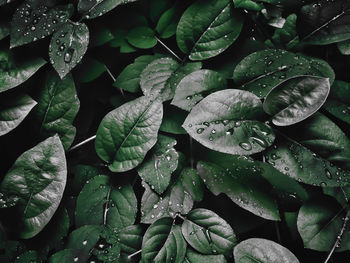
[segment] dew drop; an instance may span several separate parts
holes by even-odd
[[[87,243],[87,240],[84,240],[83,243],[84,247]]]
[[[69,48],[65,54],[64,55],[64,62],[69,63],[71,62],[73,56],[74,50],[75,49]]]
[[[210,123],[208,122],[203,122],[203,125],[209,127],[210,125]]]
[[[203,133],[204,129],[205,128],[200,128],[198,129],[197,130],[198,135],[199,134]]]
[[[210,132],[213,134],[217,133],[216,132],[216,130],[214,129]]]
[[[326,176],[328,179],[332,179],[332,176],[329,170],[327,169],[325,170]]]
[[[253,148],[252,147],[250,143],[243,142],[238,145],[243,149],[247,151],[249,151]]]

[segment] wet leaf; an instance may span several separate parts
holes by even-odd
[[[198,253],[193,250],[189,248],[187,250],[185,259],[183,263],[195,263],[199,262],[206,263],[227,263],[227,261],[224,255],[205,255]]]

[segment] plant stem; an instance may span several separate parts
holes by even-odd
[[[96,137],[96,135],[95,135],[91,137],[71,147],[68,151],[69,152],[73,151],[77,149],[91,141],[95,139]]]
[[[155,37],[160,44],[172,54],[175,58],[181,62],[182,62],[182,59],[173,51],[163,42],[156,36]]]
[[[110,70],[105,64],[104,66],[107,72],[113,81],[113,84],[116,80],[116,79]],[[122,96],[125,98],[125,96],[123,90],[120,88],[118,88]]]
[[[334,244],[327,257],[324,263],[328,263],[330,259],[336,248],[340,246],[342,237],[347,226],[348,220],[349,222],[350,214],[350,207],[348,207],[347,210],[346,216],[345,216],[343,224],[341,229],[338,234]]]
[[[110,200],[111,186],[110,188],[107,195],[106,200],[106,202],[104,210],[103,224],[106,225],[107,223],[107,214],[109,207],[108,209],[109,200],[110,202],[109,198]]]
[[[129,255],[128,258],[129,259],[135,256],[136,255],[137,255],[143,251],[141,250],[139,250]]]

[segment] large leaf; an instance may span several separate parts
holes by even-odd
[[[62,81],[55,73],[49,73],[47,76],[45,86],[41,93],[38,103],[37,110],[36,109],[37,117],[40,122],[40,132],[43,136],[52,135],[57,133],[59,136],[66,151],[69,148],[73,141],[75,136],[76,130],[72,124],[78,112],[80,106],[80,102],[77,96],[74,81],[71,74],[67,75]]]
[[[299,77],[291,78],[280,84],[268,93],[263,105],[265,112],[273,116],[271,121],[278,126],[285,126],[292,125],[307,118],[313,114],[323,105],[326,100],[330,90],[329,78],[325,78],[306,76],[301,76]]]
[[[171,8],[165,11],[160,17],[156,26],[156,30],[162,39],[163,38],[169,38],[175,35],[177,26],[179,20],[181,15],[181,11],[179,7],[179,6],[176,5]]]
[[[137,200],[132,187],[128,185],[115,189],[111,184],[109,177],[105,176],[96,176],[86,184],[80,193],[77,199],[75,214],[75,222],[77,226],[88,225],[107,225],[114,229],[121,229],[133,224],[136,218],[137,206]]]
[[[130,226],[125,228],[119,231],[118,234],[119,241],[121,245],[121,250],[123,253],[130,254],[134,253],[137,251],[141,249],[144,232],[143,227],[140,225],[132,225]]]
[[[26,0],[16,11],[13,16],[11,23],[11,30],[10,35],[11,39],[10,44],[11,48],[23,45],[46,37],[52,34],[68,19],[73,11],[73,5],[70,4],[66,6],[55,6],[55,1],[49,0],[50,1],[40,0]]]
[[[234,256],[235,262],[240,263],[253,263],[257,262],[266,263],[274,262],[293,263],[299,263],[299,261],[292,252],[291,252],[286,248],[275,242],[266,239],[258,238],[251,238],[246,240],[239,243],[234,249]]]
[[[84,24],[76,22],[68,21],[60,27],[58,31],[54,33],[51,40],[49,50],[50,61],[53,66],[61,78],[65,76],[80,62],[84,55],[87,50],[88,45],[89,41],[89,34],[88,27]]]
[[[38,145],[22,154],[16,161],[3,180],[1,186],[1,191],[8,196],[19,197],[18,208],[21,214],[21,221],[22,225],[18,227],[22,238],[31,238],[40,232],[50,220],[57,208],[61,200],[65,186],[67,173],[65,156],[63,147],[58,136],[56,135],[38,144]]]
[[[233,78],[235,82],[241,86],[241,88],[249,91],[261,98],[265,97],[269,91],[279,84],[292,77],[303,75],[319,76],[329,78],[332,85],[334,78],[334,71],[325,61],[318,59],[308,57],[283,50],[275,49],[269,49],[267,50],[259,51],[252,54],[243,59],[237,66],[234,71]]]
[[[240,33],[243,25],[243,19],[239,11],[234,10],[232,0],[220,0],[216,1],[206,0],[202,0],[194,3],[185,11],[180,20],[177,28],[176,37],[177,43],[182,52],[188,55],[191,60],[203,60],[217,55],[221,53],[225,50],[236,40]]]
[[[207,187],[214,195],[218,195],[222,193],[226,194],[234,203],[258,216],[271,220],[279,220],[280,218],[278,209],[275,201],[270,194],[271,186],[261,177],[256,168],[255,169],[255,173],[253,169],[243,169],[239,166],[234,166],[230,169],[225,169],[213,164],[201,161],[197,165],[197,169],[203,181]]]
[[[163,110],[162,103],[158,100],[151,100],[147,97],[141,97],[124,104],[118,108],[108,113],[101,122],[97,132],[95,144],[96,151],[100,158],[108,163],[111,171],[120,172],[129,170],[137,166],[144,158],[146,154],[154,145],[157,139],[157,133],[161,123],[163,114]]]
[[[91,19],[92,19],[103,15],[118,6],[124,4],[137,1],[138,0],[79,0],[78,7],[78,12],[85,16],[82,18]]]
[[[260,114],[262,104],[258,97],[249,92],[235,89],[227,89],[210,94],[194,107],[186,119],[183,125],[184,129],[188,132],[191,137],[210,149],[225,153],[247,155],[263,151],[267,147],[271,145],[274,140],[274,134],[270,127],[265,124],[258,121],[252,120]]]
[[[177,263],[182,263],[184,259],[186,251],[187,244],[182,235],[180,226],[173,224],[173,219],[167,217],[158,220],[151,225],[147,230],[143,238],[142,247],[142,263],[168,263],[172,262]]]
[[[6,134],[18,126],[25,118],[37,103],[32,98],[25,94],[21,94],[14,97],[7,98],[7,100],[2,102],[0,108],[0,136]]]
[[[42,66],[46,64],[46,61],[41,58],[27,59],[23,62],[19,64],[16,62],[9,51],[0,50],[0,93],[13,88],[23,83],[39,70]]]
[[[336,0],[334,1],[322,0],[315,4],[311,4],[303,6],[297,20],[297,26],[300,37],[303,42],[315,45],[325,45],[342,41],[350,38],[350,30],[349,26],[350,20],[350,2],[346,0]]]
[[[175,91],[174,97],[171,103],[172,104],[184,110],[190,111],[196,104],[206,96],[209,92],[226,88],[226,81],[223,76],[215,71],[209,70],[199,70],[193,72],[182,79],[179,83]]]
[[[236,236],[231,227],[225,220],[220,217],[215,213],[211,211],[206,209],[198,208],[199,209],[192,210],[187,216],[182,225],[182,232],[186,240],[192,247],[198,251],[203,254],[227,254],[233,247],[236,243]]]
[[[183,263],[199,263],[197,262],[206,263],[227,263],[227,261],[224,255],[205,255],[198,253],[193,250],[189,248],[188,247],[186,254],[185,259]]]

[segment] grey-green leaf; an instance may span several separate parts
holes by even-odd
[[[26,117],[37,103],[29,96],[25,94],[21,94],[6,100],[2,102],[0,108],[0,136],[6,134],[17,127]]]
[[[40,132],[42,136],[52,135],[57,133],[59,135],[65,150],[69,148],[75,138],[76,129],[72,124],[79,110],[80,102],[77,96],[75,85],[71,74],[69,74],[62,80],[53,72],[47,73],[47,75],[44,89],[41,92],[36,111],[37,117],[40,123]]]
[[[191,5],[183,14],[178,25],[176,35],[177,44],[182,52],[188,55],[191,60],[204,60],[215,56],[221,53],[229,47],[238,37],[241,31],[243,24],[243,19],[241,13],[233,8],[233,1],[229,0],[221,0],[215,1],[205,0],[203,1],[198,1]]]
[[[271,90],[267,95],[263,105],[264,111],[273,116],[272,119],[273,124],[280,126],[286,126],[295,124],[307,118],[316,112],[323,105],[326,100],[330,90],[329,78],[324,78],[308,76],[301,76],[286,80]]]
[[[47,139],[21,155],[16,161],[4,178],[1,185],[1,191],[8,196],[13,196],[19,198],[18,204],[20,209],[22,226],[19,226],[20,236],[23,238],[31,238],[40,232],[50,220],[57,208],[61,200],[66,183],[66,177],[67,173],[66,162],[63,146],[58,136],[56,135]]]
[[[270,240],[259,238],[250,238],[239,243],[234,249],[234,256],[235,262],[240,263],[253,263],[257,262],[266,263],[276,262],[291,263],[299,263],[299,261],[296,257],[291,251],[277,243]]]
[[[190,248],[188,248],[186,254],[185,261],[184,259],[183,263],[199,263],[197,262],[206,263],[227,263],[227,261],[224,255],[204,255],[196,252]]]
[[[253,93],[260,98],[264,98],[271,89],[288,79],[292,77],[303,75],[318,76],[328,78],[331,84],[334,82],[334,71],[326,62],[320,59],[312,58],[286,51],[277,49],[269,49],[256,52],[243,59],[235,68],[233,76],[234,81],[244,89]]]
[[[236,236],[233,230],[229,224],[223,219],[215,213],[211,211],[206,209],[199,208],[191,211],[187,216],[182,225],[182,232],[186,240],[194,249],[203,254],[227,254],[233,248],[237,241]]]
[[[223,76],[215,71],[209,70],[200,70],[192,72],[182,79],[179,83],[175,91],[174,97],[171,103],[172,104],[184,110],[189,111],[201,100],[210,92],[218,90],[222,90],[226,88],[227,83]]]
[[[13,59],[12,54],[8,51],[0,50],[0,64],[2,65],[0,69],[0,93],[13,88],[21,84],[27,80],[39,70],[42,66],[46,64],[45,60],[41,58],[27,59],[23,62],[19,64]]]
[[[143,238],[142,247],[142,263],[169,263],[171,262],[176,263],[182,263],[184,259],[186,251],[187,244],[182,235],[180,226],[173,224],[173,219],[167,217],[158,220],[151,225],[147,230]]]
[[[68,21],[61,26],[57,32],[55,32],[51,39],[49,50],[50,61],[53,66],[61,78],[67,75],[81,60],[87,50],[89,42],[89,34],[88,27],[84,24],[76,22]]]
[[[271,128],[267,125],[258,121],[252,120],[258,116],[261,112],[262,103],[258,97],[251,93],[246,91],[234,89],[226,89],[211,94],[198,103],[192,110],[186,119],[183,125],[184,129],[188,132],[191,137],[210,149],[225,153],[243,155],[248,155],[262,151],[273,143],[275,137]]]
[[[144,96],[126,103],[114,110],[108,113],[101,122],[97,132],[95,146],[98,156],[109,164],[109,170],[116,172],[120,172],[130,170],[137,166],[144,158],[146,154],[154,145],[157,139],[157,134],[162,120],[163,112],[163,107],[161,101],[157,100],[152,100]]]

